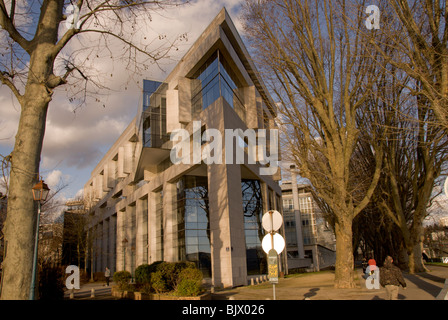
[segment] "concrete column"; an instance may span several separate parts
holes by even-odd
[[[121,147],[118,148],[117,171],[117,177],[115,178],[122,178],[126,177],[126,174],[124,169],[125,163],[125,148],[121,146]]]
[[[124,254],[125,249],[122,242],[123,240],[126,236],[125,227],[126,229],[126,219],[125,221],[126,212],[124,211],[119,211],[117,214],[117,242],[116,240],[117,248],[117,262],[116,267],[118,271],[122,271],[126,269],[124,269],[125,262],[124,257],[125,259],[125,252]]]
[[[128,239],[126,259],[129,261],[127,269],[132,274],[137,266],[136,263],[136,208],[135,204],[127,206],[126,210],[127,220],[127,239]]]
[[[157,237],[156,228],[156,221],[157,221],[156,217],[157,211],[156,204],[157,192],[151,192],[148,194],[149,200],[148,225],[148,229],[150,237],[149,244],[149,262],[150,264],[161,259],[157,254],[157,242],[156,235]]]
[[[257,103],[255,86],[248,86],[250,87],[245,87],[241,89],[244,96],[244,100],[246,109],[246,123],[248,128],[256,129],[260,126],[259,125],[258,119],[260,118],[259,113],[259,111],[257,107]]]
[[[143,228],[142,224],[143,220],[142,207],[141,201],[143,200],[138,199],[136,202],[136,225],[135,229],[136,235],[135,253],[136,257],[135,256],[136,266],[137,266],[141,265],[143,261],[143,254],[142,248],[143,250],[142,238]]]
[[[109,249],[110,253],[109,268],[111,271],[112,276],[114,272],[117,271],[117,247],[116,243],[117,239],[117,216],[118,215],[114,214],[110,217],[109,224]]]
[[[109,267],[109,258],[110,254],[109,241],[109,228],[110,222],[109,224],[109,219],[105,219],[104,221],[103,219],[102,238],[102,268],[101,272],[105,270],[105,267]]]
[[[213,165],[207,167],[209,186],[210,222],[211,236],[211,252],[213,284],[218,287],[230,287],[247,284],[246,248],[245,244],[244,223],[242,205],[241,182],[241,171],[239,165]]]
[[[191,112],[192,114],[191,106],[192,108],[191,102],[192,98],[191,93],[191,83],[198,80],[194,80],[187,78],[181,77],[183,78],[179,78],[178,85],[179,90],[178,91],[178,121],[182,123],[189,123],[192,119]]]
[[[164,261],[174,262],[179,260],[178,255],[178,243],[177,222],[176,197],[177,193],[176,184],[165,182],[163,185],[164,194],[163,195],[163,214],[164,254]]]
[[[147,249],[148,251],[147,243],[148,225],[147,221],[148,213],[148,198],[147,197],[141,198],[136,202],[136,260],[137,266],[142,265],[140,264],[148,263],[147,258]]]

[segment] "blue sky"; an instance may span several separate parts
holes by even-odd
[[[69,199],[74,197],[83,187],[89,178],[91,171],[135,116],[140,102],[142,79],[134,78],[131,82],[126,82],[128,71],[119,63],[111,63],[110,59],[100,57],[95,62],[94,68],[115,75],[103,81],[112,90],[100,92],[101,103],[97,103],[94,98],[88,98],[83,106],[77,109],[74,103],[69,101],[70,95],[64,86],[56,90],[49,108],[41,162],[41,175],[51,188],[56,186],[61,180],[69,185],[60,193],[63,198]],[[224,6],[230,14],[237,28],[241,30],[238,13],[242,0],[195,0],[189,5],[165,11],[161,14],[155,14],[149,25],[154,34],[164,34],[172,38],[180,34],[187,33],[188,41],[179,43],[178,50],[172,52],[169,59],[162,61],[161,69],[154,66],[148,69],[144,77],[148,79],[163,81],[172,69],[197,38]],[[20,106],[10,91],[6,86],[0,85],[0,154],[6,156],[12,152],[20,114]],[[68,49],[77,49],[76,44]]]

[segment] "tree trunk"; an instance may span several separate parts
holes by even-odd
[[[11,160],[10,182],[8,199],[7,216],[5,227],[5,238],[7,245],[7,251],[3,266],[3,282],[1,298],[7,300],[13,299],[18,300],[29,299],[33,259],[35,226],[37,215],[37,206],[33,199],[32,188],[39,178],[39,166],[45,127],[48,104],[52,97],[43,84],[32,84],[27,86],[26,93],[23,97],[22,108],[18,130],[15,141],[15,145]]]
[[[335,280],[334,287],[343,289],[344,288],[355,288],[356,286],[354,280],[354,263],[352,237],[352,220],[348,218],[338,218],[335,224],[336,246],[336,257]]]
[[[424,266],[422,252],[423,254],[423,249],[422,247],[423,243],[419,241],[416,245],[415,244],[409,254],[409,273],[413,274],[416,273],[422,272],[426,272],[429,270]]]

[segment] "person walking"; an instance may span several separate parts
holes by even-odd
[[[361,266],[362,265],[363,274],[367,273],[366,272],[367,266],[368,266],[367,259],[364,257],[362,260]]]
[[[403,277],[401,270],[393,264],[393,259],[391,256],[387,256],[384,262],[384,266],[380,268],[380,282],[381,286],[385,287],[387,295],[387,300],[397,300],[398,296],[399,286],[401,285],[406,290],[406,283]]]
[[[107,288],[109,286],[110,274],[110,269],[107,267],[106,266],[105,273],[106,284]]]

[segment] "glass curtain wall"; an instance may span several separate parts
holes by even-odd
[[[197,119],[200,112],[205,109],[221,96],[225,99],[243,121],[245,121],[246,115],[243,98],[239,91],[242,86],[235,74],[219,50],[217,50],[201,68],[196,73],[192,82],[192,113],[193,119]]]
[[[266,255],[263,250],[261,244],[265,233],[262,225],[263,205],[263,201],[260,181],[256,180],[243,179],[241,183],[242,191],[244,222],[246,246],[247,271],[248,275],[266,273],[267,267]]]
[[[179,259],[189,261],[195,262],[197,266],[203,273],[205,277],[211,277],[211,258],[210,235],[210,220],[208,194],[208,182],[207,177],[197,176],[183,176],[177,183],[177,211],[178,215],[177,219],[178,223]]]
[[[143,129],[144,147],[150,147],[159,148],[167,141],[169,141],[169,137],[166,132],[166,98],[164,94],[162,94],[166,89],[166,84],[159,82],[148,80],[143,81],[144,86],[143,95],[143,113],[142,117],[143,125]]]

